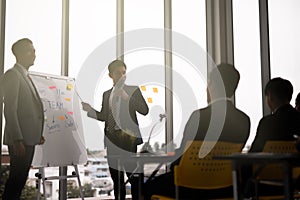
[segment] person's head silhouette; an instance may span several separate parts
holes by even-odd
[[[240,75],[239,73],[233,65],[225,63],[220,63],[217,67],[213,68],[209,75],[207,90],[207,99],[208,103],[215,99],[222,98],[229,98],[233,96],[235,92],[238,85],[240,79]]]
[[[265,95],[267,103],[271,110],[272,111],[274,111],[281,106],[287,104],[289,104],[292,98],[293,91],[293,87],[290,81],[287,80],[279,77],[278,77],[270,80],[267,84],[265,88]]]

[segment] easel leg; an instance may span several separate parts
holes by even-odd
[[[46,193],[45,178],[45,172],[43,167],[41,167],[40,169],[39,167],[39,172],[34,175],[38,178],[37,182],[38,180],[37,185],[37,200],[40,200],[41,194],[41,181],[43,185],[43,188],[44,200],[46,200]]]
[[[78,166],[76,165],[74,165],[75,170],[78,182],[80,192],[81,198],[83,200],[84,200],[84,196],[81,183],[79,175]]]
[[[37,200],[40,200],[41,192],[41,173],[42,169],[40,168],[39,167],[39,172],[34,175],[38,178],[37,181]]]
[[[44,200],[46,200],[46,195],[47,197],[46,190],[46,186],[45,179],[46,181],[45,176],[45,169],[44,168],[40,168],[41,170],[42,179],[43,187]]]

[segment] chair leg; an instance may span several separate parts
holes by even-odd
[[[255,180],[252,182],[254,182],[255,192],[255,199],[258,200],[259,200],[259,191],[258,184],[259,186],[259,181]]]
[[[178,200],[179,200],[179,187],[177,185],[175,188],[175,199]]]

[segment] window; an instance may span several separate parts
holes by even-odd
[[[154,142],[164,143],[165,139],[165,134],[164,123],[159,123],[159,114],[165,114],[165,99],[164,76],[164,61],[163,40],[164,34],[163,30],[164,26],[164,5],[163,1],[138,0],[124,1],[124,55],[124,60],[127,65],[127,84],[139,85],[143,95],[149,107],[149,114],[145,116],[138,115],[139,124],[144,142],[147,142],[152,129],[150,144],[153,146]],[[143,43],[143,41],[151,41],[148,43]]]
[[[205,0],[190,0],[188,3],[184,1],[172,1],[172,27],[174,32],[173,37],[173,48],[174,52],[173,57],[173,68],[175,73],[173,74],[174,90],[174,94],[175,94],[173,102],[174,108],[174,142],[179,146],[180,144],[185,125],[191,114],[194,110],[207,106],[206,90],[207,80],[206,45],[206,15],[205,8],[206,10]],[[186,49],[181,51],[185,47]]]
[[[35,63],[30,70],[40,72],[59,75],[61,66],[61,29],[62,7],[61,1],[46,0],[42,1],[36,0],[27,0],[25,1],[11,0],[6,2],[6,20],[5,63],[5,70],[11,68],[15,62],[15,58],[11,51],[11,45],[18,40],[25,37],[31,39],[36,50],[36,58]]]
[[[116,1],[106,0],[101,1],[97,0],[82,1],[80,0],[72,0],[70,3],[70,37],[69,41],[70,45],[69,54],[69,76],[76,78],[77,83],[76,87],[77,93],[83,101],[90,103],[96,110],[101,110],[102,93],[113,85],[108,75],[107,66],[110,61],[115,58],[115,41],[114,37],[116,32],[115,23],[116,25]],[[104,123],[96,120],[89,119],[84,111],[81,114],[83,122],[83,126],[86,146],[91,150],[98,150],[104,148],[103,140],[104,134]],[[110,44],[108,49],[106,44]],[[106,58],[108,54],[110,58]],[[103,54],[105,51],[107,54]]]
[[[296,95],[300,92],[299,67],[300,60],[299,53],[300,37],[299,39],[300,32],[299,21],[297,20],[300,16],[298,9],[300,5],[300,1],[294,0],[278,1],[280,0],[271,0],[273,1],[268,1],[269,5],[269,22],[270,44],[270,52],[271,74],[271,78],[277,77],[281,77],[290,80],[294,88],[294,94],[291,103],[294,107]]]
[[[258,123],[262,116],[262,102],[261,79],[260,48],[259,25],[259,9],[257,1],[247,0],[240,1],[238,0],[233,0],[233,22],[234,44],[234,57],[235,67],[240,71],[240,81],[236,93],[236,106],[250,116],[251,124],[251,130],[249,139],[247,145],[251,144],[255,136]]]

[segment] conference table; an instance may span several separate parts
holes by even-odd
[[[139,178],[139,187],[138,191],[140,199],[142,199],[142,185],[144,181],[144,165],[152,163],[156,163],[157,165],[155,169],[146,181],[150,180],[156,175],[160,168],[166,164],[173,162],[177,157],[172,154],[164,154],[144,153],[138,153],[136,154],[132,154],[119,156],[115,155],[109,156],[118,160],[118,171],[121,171],[121,163],[126,162],[132,162],[136,163],[136,167],[132,174],[132,176],[138,176]],[[128,180],[124,183],[127,184]],[[132,177],[128,177],[129,180]]]
[[[274,163],[282,165],[285,176],[283,177],[284,191],[285,199],[289,199],[289,200],[293,199],[293,190],[294,192],[293,183],[292,171],[293,167],[300,165],[300,154],[282,153],[264,153],[237,153],[230,155],[215,156],[214,159],[232,160],[232,164],[233,188],[234,200],[239,200],[243,199],[242,186],[243,181],[241,175],[241,167],[245,165],[259,165],[262,167],[267,164]]]

